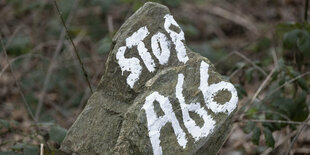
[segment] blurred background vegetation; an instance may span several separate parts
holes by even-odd
[[[310,75],[310,26],[307,21],[307,0],[158,0],[154,1],[168,6],[185,33],[186,41],[190,48],[211,60],[219,72],[236,86],[240,100],[239,107],[235,117],[232,132],[221,150],[219,154],[310,154],[310,126],[309,115],[310,99],[309,95]],[[91,94],[78,61],[56,9],[53,0],[0,0],[0,32],[1,36],[0,55],[0,154],[38,154],[40,143],[56,152],[67,131],[83,108]],[[141,0],[56,0],[71,36],[87,72],[92,86],[95,89],[105,69],[105,63],[111,44],[111,39],[123,22],[141,6],[147,1]]]

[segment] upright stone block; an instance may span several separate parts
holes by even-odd
[[[203,57],[187,48],[183,31],[170,13],[168,8],[160,4],[148,2],[129,18],[121,27],[113,39],[113,48],[108,57],[106,70],[95,93],[91,96],[85,108],[69,130],[61,146],[62,150],[69,153],[86,154],[176,154],[216,154],[222,145],[231,127],[231,118],[236,109],[238,100],[236,90],[232,84],[224,80],[215,70],[208,59]]]

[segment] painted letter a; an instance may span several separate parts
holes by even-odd
[[[161,155],[162,153],[162,148],[160,145],[160,132],[161,128],[169,122],[172,124],[172,127],[177,138],[179,145],[185,148],[187,143],[186,135],[185,133],[180,126],[180,125],[173,111],[172,106],[168,98],[161,95],[157,92],[153,92],[153,93],[149,95],[146,99],[144,106],[142,107],[145,111],[147,119],[147,123],[149,134],[150,139],[152,146],[154,155]],[[157,115],[154,109],[154,102],[156,101],[159,103],[160,107],[164,113],[164,115],[159,117]]]

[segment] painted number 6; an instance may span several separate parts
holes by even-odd
[[[157,92],[152,92],[146,99],[144,106],[141,108],[145,110],[147,119],[147,123],[149,134],[150,139],[153,149],[154,154],[157,155],[162,154],[162,149],[160,145],[160,132],[161,128],[169,122],[172,124],[172,127],[177,138],[178,142],[181,147],[185,148],[187,143],[186,134],[180,126],[178,121],[173,111],[172,106],[168,98],[162,95]],[[229,114],[236,108],[238,100],[237,94],[236,90],[232,84],[227,82],[222,81],[218,83],[209,85],[208,83],[209,75],[208,73],[209,65],[202,60],[200,67],[200,84],[199,88],[201,91],[207,108],[211,109],[215,114],[220,112]],[[179,101],[182,112],[182,116],[183,122],[186,128],[193,138],[197,141],[204,137],[207,137],[213,130],[215,126],[215,121],[199,103],[194,103],[186,104],[185,99],[182,92],[183,91],[184,75],[182,74],[178,74],[178,81],[176,87],[176,97]],[[220,90],[228,90],[231,94],[231,98],[227,102],[223,104],[219,104],[214,101],[214,97]],[[190,117],[189,112],[195,112],[203,119],[204,123],[202,127],[199,127],[194,120]],[[154,109],[154,105],[153,105],[156,100],[165,114],[162,116],[158,117]]]

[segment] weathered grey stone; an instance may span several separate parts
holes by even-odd
[[[113,39],[113,46],[108,58],[105,72],[96,91],[90,98],[85,108],[69,130],[61,146],[62,150],[69,153],[84,154],[170,154],[216,154],[222,145],[231,127],[231,118],[236,109],[237,103],[236,89],[229,83],[224,81],[207,59],[193,52],[185,46],[185,42],[182,38],[183,32],[170,15],[169,8],[159,4],[148,2],[127,20],[122,26]],[[156,54],[157,41],[164,41],[157,49],[162,53]],[[182,54],[183,44],[187,52]],[[130,57],[138,60],[136,64]],[[128,39],[136,34],[136,38]],[[155,115],[151,115],[154,108]],[[125,54],[122,58],[122,49]]]

